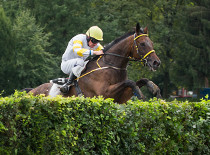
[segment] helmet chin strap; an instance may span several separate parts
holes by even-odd
[[[89,36],[87,36],[87,41],[89,47],[89,41],[91,40],[90,33],[90,29],[89,31]]]
[[[87,36],[87,41],[89,47],[89,41],[91,40],[90,36]]]

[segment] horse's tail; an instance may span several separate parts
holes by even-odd
[[[26,93],[27,93],[33,89],[34,88],[25,88],[19,91],[21,92],[26,91]]]

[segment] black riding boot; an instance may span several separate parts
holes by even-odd
[[[67,83],[64,84],[60,89],[61,92],[65,94],[68,93],[69,89],[69,87],[73,82],[76,78],[76,76],[72,73],[69,78],[67,82]]]

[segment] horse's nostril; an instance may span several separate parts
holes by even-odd
[[[154,66],[158,67],[160,64],[160,62],[158,61],[154,61],[153,63],[153,67]]]

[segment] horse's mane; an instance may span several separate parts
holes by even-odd
[[[130,32],[129,32],[118,38],[111,42],[107,45],[105,46],[103,51],[104,53],[109,50],[112,46],[116,44],[122,40],[134,34],[136,32],[132,31]]]
[[[104,53],[109,50],[112,46],[116,44],[122,40],[134,34],[135,32],[136,31],[131,31],[127,33],[122,36],[121,36],[108,44],[108,45],[105,46],[103,50]],[[98,59],[99,55],[93,55],[95,56],[88,57],[87,60],[92,61],[94,61]]]

